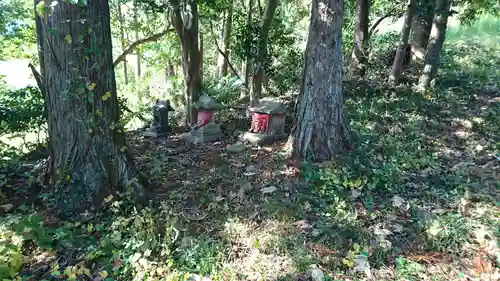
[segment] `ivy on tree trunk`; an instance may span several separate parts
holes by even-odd
[[[45,11],[37,15],[37,32],[42,70],[42,77],[46,95],[45,99],[48,116],[49,150],[50,155],[49,168],[51,183],[56,192],[59,205],[66,214],[98,206],[104,196],[116,191],[122,191],[131,186],[137,195],[142,195],[143,189],[133,177],[132,162],[128,156],[123,129],[120,120],[112,53],[110,21],[108,1],[90,0],[84,5],[61,2]]]

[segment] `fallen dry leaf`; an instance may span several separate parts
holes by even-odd
[[[307,243],[307,245],[308,249],[313,252],[323,256],[330,255],[334,255],[338,252],[333,250],[332,250],[323,245],[311,242]]]

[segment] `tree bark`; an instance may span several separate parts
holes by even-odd
[[[402,28],[400,40],[389,77],[389,83],[396,85],[399,83],[399,79],[402,71],[403,66],[403,62],[406,55],[406,51],[408,47],[408,41],[410,33],[412,20],[415,12],[416,4],[416,0],[410,0],[407,9],[404,20],[404,24]]]
[[[244,76],[244,82],[246,86],[247,84],[247,89],[243,88],[240,94],[240,99],[243,100],[247,98],[251,92],[250,87],[250,83],[251,63],[251,59],[248,55],[242,65],[242,72]],[[252,16],[254,5],[254,0],[248,0],[248,12],[246,22],[248,32],[251,32]]]
[[[198,36],[199,34],[198,42],[199,42],[200,60],[200,78],[202,81],[203,77],[203,70],[204,52],[204,46],[203,35],[201,31],[199,31]]]
[[[122,52],[124,52],[126,47],[126,41],[124,29],[123,24],[124,20],[121,8],[121,2],[117,4],[118,15],[118,19],[120,22],[120,38],[121,42]],[[128,85],[128,76],[126,55],[124,55],[123,58],[123,65],[124,83]]]
[[[424,89],[428,88],[432,79],[434,79],[436,74],[437,74],[441,50],[445,40],[447,24],[450,8],[450,0],[437,0],[431,33],[427,47],[424,69],[419,81],[420,88]]]
[[[356,15],[354,31],[354,46],[352,54],[351,69],[352,74],[364,76],[366,69],[367,60],[368,44],[369,35],[368,30],[369,26],[369,0],[356,0]]]
[[[201,89],[201,54],[199,48],[199,31],[198,8],[195,0],[190,0],[185,2],[186,7],[181,7],[179,0],[170,0],[171,4],[173,5],[172,20],[175,29],[180,41],[182,52],[182,62],[186,88],[186,125],[195,125],[197,121],[197,110],[191,105],[195,102],[199,100],[199,93]],[[184,21],[181,13],[185,11],[190,11],[190,17],[186,17],[186,21]]]
[[[432,26],[435,4],[435,0],[418,0],[417,3],[417,11],[414,17],[412,22],[411,33],[411,47],[412,59],[418,62],[424,61],[425,57],[426,50]]]
[[[222,51],[224,52],[225,56],[223,56],[223,58],[221,68],[221,76],[223,77],[228,75],[228,61],[230,54],[230,46],[232,29],[233,7],[233,2],[234,1],[230,0],[226,19],[225,21],[223,42]]]
[[[223,76],[222,71],[223,58],[219,51],[220,50],[216,50],[215,56],[216,60],[216,74],[217,80],[221,80]],[[225,43],[224,42],[224,33],[226,18],[226,12],[228,11],[224,11],[222,18],[222,27],[219,33],[219,36],[215,38],[216,45],[219,46],[219,42]],[[212,30],[212,34],[213,32],[213,26],[212,22],[210,22]]]
[[[343,0],[313,0],[308,40],[306,50],[303,80],[296,110],[295,124],[291,142],[293,146],[294,155],[304,159],[312,156],[315,161],[329,160],[337,153],[344,149],[345,145],[349,143],[349,135],[343,110],[342,73],[342,56],[341,39],[343,15]]]
[[[41,24],[36,26],[43,31],[37,33],[39,42],[43,42],[40,49],[43,53],[42,73],[46,91],[46,101],[48,115],[49,149],[49,167],[51,183],[55,188],[59,205],[66,216],[93,207],[98,207],[103,197],[115,191],[122,191],[129,187],[142,194],[143,190],[133,177],[132,163],[125,152],[126,146],[123,130],[119,124],[119,111],[112,55],[111,34],[108,1],[96,0],[89,0],[86,5],[79,5],[62,2],[52,7],[52,12],[41,17]],[[56,32],[50,35],[45,31],[50,29]]]
[[[279,4],[279,0],[268,0],[267,4],[262,21],[260,27],[257,54],[256,58],[254,59],[253,70],[253,77],[252,79],[253,85],[250,97],[250,103],[254,104],[258,103],[258,99],[262,96],[262,85],[265,68],[267,57],[267,48],[269,32],[271,27],[273,18],[276,10]]]

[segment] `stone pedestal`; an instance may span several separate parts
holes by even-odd
[[[259,145],[264,145],[271,144],[277,141],[286,140],[288,136],[284,132],[285,111],[283,107],[282,103],[267,100],[263,100],[258,105],[249,108],[252,118],[251,128],[250,128],[249,132],[245,132],[240,135],[240,139],[243,141]]]

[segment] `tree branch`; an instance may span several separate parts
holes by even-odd
[[[28,67],[30,68],[34,77],[41,92],[45,99],[45,88],[44,86],[42,77],[40,73],[38,72],[33,64],[29,63]]]
[[[130,54],[130,53],[140,45],[143,44],[156,41],[170,32],[174,30],[172,29],[167,29],[160,33],[155,34],[149,37],[138,40],[134,42],[124,50],[122,54],[121,54],[114,60],[113,65],[115,67],[121,62],[125,59],[126,55]]]
[[[241,78],[231,63],[226,53],[223,52],[219,46],[213,30],[213,25],[211,19],[210,21],[210,25],[211,33],[215,43],[215,45],[219,53],[225,58],[228,63],[229,66],[232,71],[238,78],[238,79],[242,80]],[[245,84],[242,85],[246,86],[244,87],[248,89],[248,86]]]
[[[375,30],[380,24],[383,20],[393,15],[397,8],[398,7],[395,7],[392,9],[384,15],[382,17],[378,18],[369,30],[368,37],[368,39],[370,39],[372,35]]]

